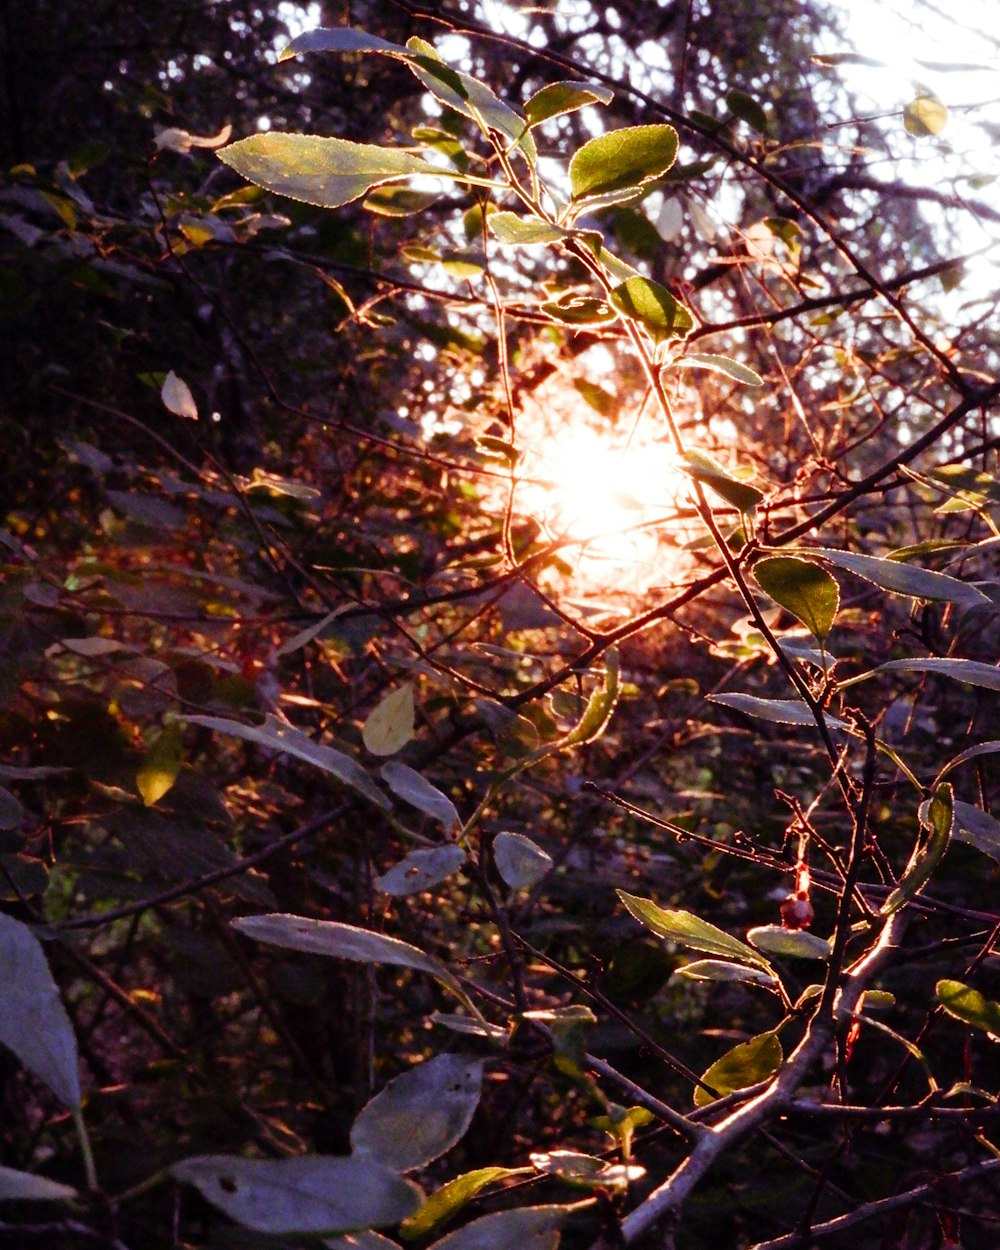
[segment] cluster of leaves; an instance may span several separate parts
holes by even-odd
[[[803,118],[789,108],[789,130],[748,90],[759,68],[685,111],[627,87],[551,52],[543,76],[521,44],[526,90],[499,94],[461,53],[341,26],[298,35],[277,60],[336,52],[357,85],[384,69],[393,109],[383,142],[266,130],[227,145],[226,128],[161,127],[130,212],[93,201],[84,155],[51,168],[15,163],[5,192],[5,278],[33,341],[55,284],[116,387],[87,385],[96,358],[32,365],[10,402],[41,401],[19,430],[34,459],[4,517],[0,997],[5,1123],[1,1232],[45,1244],[353,1246],[389,1250],[399,1241],[457,1250],[668,1236],[684,1208],[687,1244],[791,1246],[849,1234],[872,1245],[989,1244],[998,1149],[996,910],[988,904],[1000,851],[995,792],[999,512],[991,357],[943,346],[930,315],[899,294],[928,271],[884,277],[863,221],[831,227],[797,161]],[[528,415],[569,390],[622,439],[641,415],[671,448],[682,488],[655,526],[668,581],[631,598],[578,572],[591,540],[527,514],[520,467],[532,436]],[[746,198],[729,252],[718,257],[708,210],[740,185]],[[941,119],[916,101],[904,122],[926,139]],[[73,412],[57,437],[43,414]],[[371,137],[368,113],[347,129]]]

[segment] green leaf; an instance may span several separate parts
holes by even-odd
[[[594,103],[609,104],[614,97],[614,92],[608,88],[600,85],[573,81],[561,81],[547,85],[532,95],[525,105],[525,113],[529,126],[534,127],[553,117],[572,112]]]
[[[620,668],[618,650],[612,647],[606,654],[606,671],[604,688],[593,693],[579,722],[560,743],[563,747],[583,745],[597,740],[603,733],[609,723],[618,700]]]
[[[456,872],[466,861],[467,856],[460,847],[451,844],[441,847],[414,850],[373,881],[375,888],[381,893],[396,897],[409,896],[431,888]]]
[[[696,1107],[708,1105],[717,1098],[753,1085],[770,1077],[780,1068],[784,1058],[782,1048],[776,1032],[769,1031],[735,1046],[709,1067],[702,1075],[702,1081],[716,1090],[716,1095],[709,1094],[702,1086],[695,1087],[694,1100]]]
[[[726,103],[730,111],[734,116],[743,121],[760,134],[766,135],[768,131],[768,123],[766,114],[763,108],[753,97],[738,89],[732,89],[726,95]]]
[[[744,365],[725,356],[709,354],[691,353],[680,358],[675,363],[678,368],[691,368],[707,370],[722,374],[737,382],[754,387],[763,386],[763,380],[755,371]]]
[[[953,789],[950,783],[943,782],[938,784],[930,800],[920,805],[919,814],[921,826],[926,836],[919,840],[896,887],[890,894],[880,910],[880,914],[888,916],[897,911],[920,892],[944,857],[950,843],[955,822]]]
[[[619,399],[614,393],[595,383],[583,378],[573,378],[574,389],[578,392],[588,405],[603,416],[610,417],[619,409]]]
[[[446,1152],[465,1135],[480,1100],[483,1060],[445,1053],[410,1069],[394,1079],[362,1109],[351,1128],[350,1141],[355,1155],[368,1154],[401,1173],[422,1167]]]
[[[21,1200],[38,1201],[66,1201],[75,1199],[78,1195],[76,1190],[71,1187],[39,1176],[0,1165],[0,1202]]]
[[[797,958],[828,960],[832,952],[831,944],[828,940],[803,930],[791,930],[778,925],[766,925],[749,929],[747,939],[753,946],[771,956]]]
[[[569,167],[573,201],[620,189],[642,186],[664,174],[674,162],[678,146],[677,132],[668,124],[654,124],[621,129],[604,134],[588,142],[574,153]]]
[[[922,137],[937,135],[942,131],[948,120],[948,110],[941,100],[929,93],[921,92],[916,98],[904,107],[904,126],[907,132],[913,136]]]
[[[606,302],[598,298],[569,293],[554,301],[545,301],[540,306],[540,311],[554,320],[572,326],[594,325],[605,324],[616,320],[616,314]]]
[[[418,1187],[375,1160],[355,1157],[306,1156],[267,1161],[246,1159],[238,1156],[204,1155],[186,1159],[171,1168],[175,1179],[194,1185],[208,1201],[247,1228],[270,1234],[313,1234],[336,1233],[397,1224],[417,1208],[423,1196]]]
[[[434,1231],[454,1215],[484,1188],[507,1178],[522,1175],[524,1169],[512,1169],[494,1166],[473,1170],[453,1179],[429,1196],[417,1212],[407,1218],[400,1227],[399,1232],[401,1237],[407,1240],[414,1240],[425,1236]]]
[[[986,1031],[992,1040],[1000,1042],[1000,1002],[986,999],[981,993],[959,981],[944,979],[937,982],[936,995],[941,1006],[949,1014],[963,1022]]]
[[[462,824],[461,818],[451,799],[415,770],[397,761],[391,761],[382,767],[380,775],[395,795],[418,810],[441,822],[447,833],[458,831]]]
[[[360,198],[381,184],[420,175],[456,176],[405,151],[330,137],[263,132],[232,144],[217,153],[220,159],[249,181],[289,198],[326,208],[336,208]]]
[[[362,207],[366,210],[380,216],[392,218],[400,218],[417,214],[431,206],[440,197],[437,191],[422,191],[403,186],[389,184],[376,188],[364,199]]]
[[[819,558],[871,582],[888,591],[926,600],[952,602],[970,606],[992,603],[990,599],[974,586],[944,574],[910,566],[890,559],[857,554],[823,548],[809,548],[802,551],[801,555]]]
[[[15,1054],[22,1064],[47,1085],[65,1106],[76,1109],[81,1105],[76,1042],[73,1029],[39,941],[25,924],[0,912],[0,1042]]]
[[[524,218],[513,212],[501,211],[488,215],[488,227],[501,243],[526,246],[547,244],[561,241],[570,236],[569,231],[538,218]]]
[[[196,724],[258,744],[275,751],[284,752],[315,766],[358,791],[385,810],[390,808],[390,802],[374,783],[367,772],[352,758],[332,748],[316,743],[304,733],[270,713],[262,726],[249,726],[240,722],[211,716],[190,715],[185,717],[187,723]]]
[[[752,514],[764,496],[760,490],[734,478],[710,456],[700,451],[690,450],[686,452],[687,470],[694,479],[708,486],[724,500],[743,514]]]
[[[754,968],[723,960],[705,959],[695,961],[677,968],[674,975],[697,981],[705,981],[738,982],[763,985],[773,988],[779,984],[776,977],[760,968]]]
[[[172,788],[180,772],[183,762],[183,738],[181,725],[175,721],[166,725],[148,751],[136,777],[137,788],[146,806],[152,806]]]
[[[826,639],[835,620],[839,605],[839,587],[835,579],[820,565],[794,556],[779,556],[759,560],[753,567],[753,576],[766,594],[802,622],[821,643]]]
[[[412,684],[406,683],[385,696],[369,715],[362,728],[362,736],[366,749],[373,754],[383,756],[394,755],[413,738],[415,725],[414,693]]]
[[[517,1207],[487,1215],[473,1221],[431,1245],[430,1250],[555,1250],[559,1240],[559,1227],[572,1209],[564,1206]]]
[[[688,309],[678,302],[665,287],[649,279],[640,276],[631,278],[612,289],[609,295],[610,302],[624,315],[640,323],[656,342],[682,339],[693,329],[694,321]]]
[[[691,913],[679,910],[668,910],[661,908],[651,900],[631,895],[619,889],[618,896],[633,916],[657,936],[690,948],[771,972],[770,964],[759,952],[715,926]]]
[[[232,927],[249,938],[283,948],[369,964],[402,966],[429,973],[465,1001],[465,995],[456,979],[443,964],[412,945],[391,937],[339,922],[323,921],[289,914],[273,913],[235,919]]]
[[[748,715],[777,723],[799,725],[815,725],[815,719],[811,710],[803,701],[792,699],[766,699],[743,693],[728,693],[708,696],[709,700],[734,709]],[[847,729],[845,722],[825,712],[824,717],[828,726],[839,729]]]
[[[588,1189],[625,1189],[629,1183],[640,1179],[645,1175],[646,1169],[637,1165],[627,1166],[609,1164],[607,1160],[574,1151],[557,1150],[549,1152],[532,1153],[529,1157],[531,1164],[538,1172],[555,1178],[567,1184]]]
[[[513,889],[529,889],[540,881],[553,867],[552,857],[528,837],[514,832],[503,831],[497,834],[492,849],[497,871],[506,884]]]

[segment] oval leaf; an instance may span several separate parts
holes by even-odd
[[[791,930],[778,925],[766,925],[749,929],[747,939],[753,946],[769,955],[783,957],[829,960],[832,950],[829,940],[803,930]]]
[[[22,1200],[39,1201],[58,1201],[71,1200],[77,1198],[77,1191],[69,1186],[55,1182],[43,1177],[6,1167],[0,1165],[0,1201]]]
[[[904,107],[904,127],[909,134],[920,137],[936,135],[942,131],[947,122],[949,114],[947,108],[940,99],[930,94],[922,93]]]
[[[770,971],[770,965],[757,951],[717,927],[686,911],[662,909],[652,901],[617,890],[619,897],[633,916],[656,935],[684,946]]]
[[[148,751],[136,777],[137,788],[146,806],[151,806],[170,791],[179,775],[183,761],[182,732],[179,722],[171,722],[164,728]]]
[[[665,287],[649,279],[639,276],[631,278],[612,289],[609,295],[610,302],[624,315],[640,323],[650,334],[656,342],[682,339],[693,329],[694,321],[688,309],[678,302]]]
[[[166,376],[161,389],[161,398],[164,405],[171,413],[192,420],[198,420],[198,409],[190,389],[184,380],[179,377],[171,370]]]
[[[366,1153],[377,1157],[381,1163],[403,1172],[422,1167],[446,1152],[465,1135],[480,1099],[483,1061],[454,1054],[443,1054],[407,1071],[392,1081],[362,1109],[351,1130],[350,1141],[355,1154]]]
[[[279,752],[283,752],[316,766],[363,794],[385,810],[390,809],[390,802],[374,783],[365,769],[350,757],[332,748],[316,743],[300,730],[269,713],[263,726],[252,726],[236,721],[210,716],[192,715],[184,717],[188,723],[196,724],[252,742]]]
[[[573,199],[577,200],[620,188],[640,186],[664,174],[674,162],[678,146],[677,132],[668,124],[655,124],[619,129],[595,138],[576,151],[571,160],[569,169]]]
[[[674,975],[698,981],[718,981],[751,983],[774,987],[778,985],[777,978],[760,968],[754,968],[722,960],[707,959],[694,961],[677,969]]]
[[[694,1090],[694,1104],[699,1107],[707,1105],[717,1096],[724,1096],[755,1084],[772,1076],[780,1067],[783,1060],[783,1051],[776,1032],[767,1032],[735,1046],[707,1069],[702,1076],[702,1081],[717,1091],[714,1096],[700,1086]]]
[[[715,372],[728,377],[732,380],[745,385],[756,387],[763,385],[763,380],[755,371],[744,365],[727,357],[719,355],[691,353],[676,361],[677,367],[702,369]],[[676,201],[669,201],[666,203],[676,203]]]
[[[801,621],[821,643],[827,637],[835,619],[839,606],[839,587],[835,579],[818,564],[792,556],[779,556],[759,560],[753,567],[753,576],[764,591],[777,603]]]
[[[532,95],[525,105],[525,113],[529,126],[536,126],[553,117],[575,111],[592,103],[609,104],[615,95],[608,87],[582,82],[562,81],[546,85]]]
[[[936,986],[936,995],[941,1006],[947,1013],[964,1022],[986,1031],[993,1041],[1000,1041],[1000,1003],[987,999],[980,993],[971,987],[955,980],[939,980]]]
[[[822,559],[871,582],[888,591],[927,600],[952,602],[972,606],[991,603],[990,599],[975,587],[947,575],[901,563],[893,560],[823,548],[810,548],[801,554]]]
[[[724,694],[708,696],[709,700],[751,716],[778,723],[801,725],[815,725],[815,719],[809,707],[803,701],[792,699],[785,700],[773,699],[766,699],[743,693]],[[829,714],[825,714],[825,721],[829,727],[843,729],[847,727],[845,722]]]
[[[433,1193],[416,1213],[405,1220],[399,1229],[401,1237],[407,1240],[417,1239],[431,1233],[465,1205],[485,1187],[498,1181],[521,1174],[521,1170],[499,1167],[487,1167],[465,1173],[449,1182]]]
[[[381,768],[380,775],[395,795],[414,807],[442,823],[448,833],[458,830],[462,823],[458,812],[451,800],[418,772],[406,765],[392,760]]]
[[[385,696],[367,718],[362,730],[363,743],[369,752],[382,756],[393,755],[409,742],[414,735],[415,721],[414,694],[412,685],[407,683]]]
[[[284,948],[364,963],[402,966],[429,973],[465,999],[458,983],[452,974],[437,960],[405,942],[340,922],[322,921],[289,914],[273,913],[236,919],[232,926],[249,938]]]
[[[513,889],[529,889],[544,877],[553,867],[552,857],[529,838],[518,833],[505,831],[498,833],[493,843],[493,854],[497,870],[505,883]]]
[[[739,89],[733,89],[726,94],[726,102],[730,112],[760,134],[766,134],[768,129],[767,117],[762,107],[755,99]]]
[[[334,137],[275,133],[257,134],[229,145],[218,153],[219,158],[247,180],[278,194],[323,208],[336,208],[360,198],[373,188],[388,182],[425,174],[441,176],[443,170],[418,157],[400,150],[353,142]]]
[[[188,1158],[171,1168],[176,1179],[196,1186],[207,1200],[244,1226],[260,1232],[276,1234],[310,1234],[348,1232],[360,1229],[398,1224],[418,1207],[423,1196],[418,1187],[377,1161],[369,1158],[314,1156],[265,1161],[222,1155],[207,1155]]]
[[[466,860],[466,854],[460,847],[451,844],[441,847],[412,851],[381,876],[375,878],[374,885],[381,893],[398,897],[413,895],[436,885],[454,873]]]
[[[24,1066],[45,1082],[66,1107],[77,1108],[81,1105],[76,1042],[72,1026],[52,976],[41,944],[26,924],[0,912],[0,1042],[12,1051]]]
[[[490,1214],[473,1221],[433,1244],[429,1250],[555,1250],[559,1241],[559,1227],[571,1209],[561,1206],[540,1206],[519,1208]]]

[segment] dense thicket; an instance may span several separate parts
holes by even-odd
[[[928,86],[873,110],[854,96],[840,14],[807,0],[299,5],[88,3],[3,5],[5,123],[0,129],[0,416],[7,453],[0,592],[0,1244],[132,1247],[420,1243],[502,1250],[515,1242],[696,1247],[992,1247],[997,1227],[998,773],[998,357],[984,240],[997,222],[988,180],[960,157],[989,110],[948,114]],[[436,164],[447,178],[372,176],[335,195],[351,152],[277,146],[286,132],[336,137]],[[281,58],[302,29],[351,25],[384,43]]]

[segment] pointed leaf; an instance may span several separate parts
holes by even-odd
[[[738,89],[733,89],[726,94],[726,104],[733,115],[743,121],[760,134],[766,134],[768,130],[767,116],[760,104],[746,93]]]
[[[166,725],[148,751],[136,777],[137,788],[146,806],[152,806],[172,788],[180,772],[183,762],[182,726],[175,721]]]
[[[934,658],[924,659],[916,658],[889,661],[878,666],[864,676],[870,676],[875,673],[889,671],[922,672],[944,676],[969,684],[1000,692],[1000,667],[977,661],[958,659]]]
[[[406,683],[384,697],[367,718],[362,730],[363,743],[369,752],[382,756],[393,755],[409,742],[414,735],[415,723],[414,692],[412,684]]]
[[[442,169],[408,152],[330,137],[276,133],[260,133],[234,143],[218,152],[219,158],[247,180],[278,194],[325,208],[336,208],[360,198],[373,188],[385,183],[419,175],[442,175]]]
[[[464,995],[455,977],[438,961],[417,948],[397,939],[339,922],[321,921],[289,914],[274,913],[236,919],[232,926],[249,938],[288,949],[364,963],[402,966],[429,973],[464,999]]]
[[[278,56],[279,63],[301,54],[315,51],[322,52],[358,53],[372,52],[390,54],[403,58],[408,56],[407,48],[383,39],[358,28],[341,27],[337,28],[319,28],[297,35]]]
[[[760,968],[754,968],[722,960],[706,959],[693,961],[676,969],[674,975],[698,981],[712,981],[739,982],[764,985],[772,988],[778,985],[777,978]]]
[[[956,827],[953,834],[955,839],[969,845],[1000,862],[1000,822],[990,814],[971,804],[956,800],[954,804]]]
[[[570,236],[569,231],[538,218],[524,218],[513,212],[501,211],[489,215],[488,220],[489,229],[501,243],[526,246],[547,244],[561,241]]]
[[[993,1041],[1000,1041],[1000,1002],[989,1000],[970,986],[955,980],[939,980],[936,986],[936,993],[939,1003],[947,1013],[964,1022],[986,1031]]]
[[[258,1232],[277,1234],[314,1234],[348,1232],[369,1227],[395,1225],[418,1208],[422,1195],[418,1187],[372,1158],[307,1156],[264,1161],[224,1155],[205,1155],[186,1159],[171,1168],[176,1179],[196,1186],[206,1199],[239,1223]]]
[[[927,600],[946,601],[973,606],[979,604],[988,604],[992,601],[974,586],[944,574],[919,568],[892,560],[823,548],[811,548],[801,553],[806,556],[820,558],[869,581],[888,591]]]
[[[362,1109],[351,1130],[350,1141],[356,1155],[369,1154],[391,1168],[404,1172],[422,1167],[446,1152],[464,1136],[480,1101],[483,1061],[454,1054],[443,1054],[405,1072],[392,1081]]]
[[[544,877],[553,867],[552,857],[529,838],[517,832],[499,832],[493,842],[493,855],[497,870],[505,883],[513,889],[529,889]]]
[[[702,1080],[716,1091],[716,1096],[725,1096],[738,1090],[746,1088],[770,1077],[779,1069],[783,1061],[783,1052],[776,1031],[761,1034],[732,1048],[703,1073]],[[694,1102],[697,1107],[708,1105],[715,1098],[699,1085],[694,1092]]]
[[[14,1053],[22,1064],[48,1085],[66,1107],[77,1108],[81,1105],[76,1042],[73,1029],[39,941],[25,924],[0,912],[0,1042]]]
[[[407,803],[442,823],[446,831],[450,833],[460,829],[462,821],[451,799],[415,770],[397,761],[391,761],[382,767],[380,774],[393,793]]]
[[[657,936],[689,948],[763,969],[769,973],[771,969],[767,960],[756,950],[694,914],[679,910],[668,910],[661,908],[651,900],[631,895],[618,889],[619,897],[633,916]]]
[[[412,851],[381,876],[375,878],[373,884],[380,892],[391,896],[400,897],[416,894],[435,886],[458,870],[466,861],[466,853],[453,843],[446,846]]]
[[[733,477],[711,457],[705,453],[694,450],[688,450],[685,457],[687,461],[687,470],[694,479],[708,486],[724,500],[743,514],[752,514],[763,497],[763,491]]]
[[[516,1208],[487,1215],[479,1218],[432,1244],[429,1250],[555,1250],[559,1241],[559,1226],[569,1214],[571,1209],[563,1206],[541,1206]]]
[[[188,723],[195,724],[251,742],[279,752],[284,752],[313,765],[328,773],[363,794],[385,810],[390,808],[390,802],[374,783],[365,769],[350,757],[332,748],[316,743],[304,733],[270,713],[262,726],[252,726],[236,721],[211,716],[189,715],[184,718]]]
[[[525,113],[529,126],[534,127],[551,118],[578,110],[592,103],[609,104],[614,97],[613,91],[603,86],[584,82],[562,81],[546,85],[532,95],[525,105]]]
[[[631,278],[612,289],[609,296],[610,301],[620,312],[641,324],[657,342],[682,339],[690,332],[694,324],[691,313],[672,296],[666,288],[649,279],[640,276]]]
[[[709,700],[751,716],[778,723],[801,725],[814,725],[816,722],[811,710],[804,702],[794,699],[766,699],[742,693],[725,694],[708,696]],[[847,729],[845,722],[825,712],[824,719],[830,728]]]
[[[754,370],[736,361],[721,355],[690,353],[675,362],[677,367],[709,370],[727,376],[732,380],[753,387],[763,386],[763,380]]]
[[[196,403],[187,383],[171,370],[166,376],[161,389],[161,398],[164,405],[171,413],[192,420],[198,420],[199,415]]]
[[[839,608],[839,587],[835,579],[820,565],[794,556],[779,556],[759,560],[753,567],[753,576],[764,591],[777,603],[801,621],[821,643],[827,638]]]
[[[753,946],[771,956],[828,960],[832,952],[831,944],[828,940],[804,930],[791,930],[778,925],[766,925],[749,929],[747,939]]]
[[[923,888],[943,858],[949,846],[955,822],[953,789],[950,783],[943,782],[938,784],[930,800],[920,805],[919,818],[924,835],[915,847],[908,863],[896,887],[890,894],[880,910],[880,915],[889,916],[915,897]]]
[[[71,1187],[40,1176],[6,1167],[0,1165],[0,1202],[15,1200],[46,1201],[58,1201],[73,1200],[78,1196],[76,1190]]]
[[[619,695],[619,680],[620,666],[617,648],[610,648],[606,655],[606,673],[604,689],[595,692],[591,696],[583,715],[578,723],[561,742],[563,746],[583,745],[597,740],[604,732],[614,711]]]
[[[585,197],[626,187],[640,186],[664,174],[674,162],[678,145],[677,133],[671,125],[655,124],[621,129],[604,134],[588,142],[574,153],[569,168],[573,200],[580,200]]]
[[[487,1186],[510,1177],[522,1175],[522,1169],[511,1169],[493,1166],[468,1172],[451,1180],[429,1196],[419,1210],[403,1222],[399,1231],[402,1238],[412,1240],[426,1236],[445,1222]]]
[[[574,326],[604,324],[616,320],[616,314],[606,302],[598,298],[573,294],[568,294],[555,301],[545,301],[539,306],[542,313],[561,323]]]

